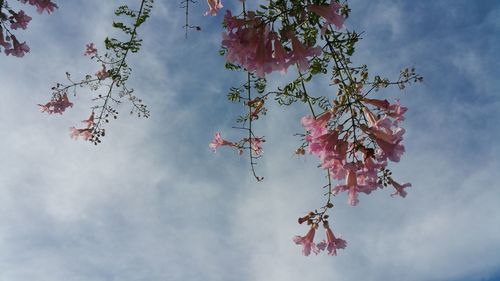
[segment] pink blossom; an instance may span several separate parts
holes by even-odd
[[[305,256],[309,256],[311,252],[311,249],[315,254],[319,254],[319,250],[316,246],[313,240],[314,240],[316,226],[315,228],[314,224],[305,236],[296,236],[292,239],[297,245],[301,245],[303,246],[303,250],[302,251]]]
[[[382,118],[375,123],[374,126],[368,128],[364,126],[361,126],[362,130],[363,130],[374,138],[382,140],[389,143],[399,143],[404,138],[402,137],[405,132],[404,128],[397,127],[392,124],[387,118]]]
[[[404,129],[396,126],[395,127],[396,123],[392,123],[389,119],[385,117],[379,120],[374,117],[369,115],[369,111],[365,111],[365,114],[367,114],[368,123],[371,127],[367,127],[363,125],[359,127],[372,138],[377,144],[379,148],[378,153],[379,157],[382,160],[389,158],[391,161],[398,162],[401,156],[404,152],[404,147],[401,143],[403,139]]]
[[[264,78],[266,74],[273,72],[273,64],[274,64],[272,52],[272,41],[269,35],[269,29],[267,24],[263,30],[262,28],[258,31],[259,35],[257,41],[257,47],[254,58],[247,63],[247,69],[251,71],[255,71],[255,74],[259,77]]]
[[[336,194],[346,191],[348,192],[348,203],[353,206],[357,205],[359,202],[358,197],[358,193],[361,192],[368,194],[373,190],[362,185],[358,183],[356,169],[355,165],[351,163],[351,164],[346,165],[347,170],[346,185],[339,185],[334,188],[333,192]]]
[[[367,189],[374,190],[378,187],[381,187],[381,184],[378,183],[378,170],[387,166],[387,162],[378,160],[373,158],[374,154],[372,150],[362,149],[363,155],[363,164],[358,172],[358,182],[362,185]]]
[[[94,128],[95,123],[94,122],[94,112],[92,112],[88,119],[81,122],[86,123],[86,128],[76,129],[78,128],[72,127],[70,129],[70,137],[76,140],[80,137],[86,141],[90,139],[92,135]]]
[[[277,70],[281,72],[286,72],[287,68],[286,59],[287,59],[287,55],[286,51],[280,41],[280,39],[277,34],[277,33],[273,32],[271,35],[273,39],[274,45],[274,52],[273,56],[274,60],[274,70]]]
[[[235,146],[235,144],[226,140],[222,139],[219,132],[216,132],[215,135],[214,140],[211,141],[209,145],[209,148],[215,153],[217,148],[220,146]]]
[[[398,195],[404,198],[405,196],[406,198],[407,193],[405,189],[407,187],[411,187],[411,185],[410,183],[406,183],[402,185],[391,179],[390,178],[390,182],[396,190],[395,193],[391,194],[391,196],[395,196]]]
[[[403,121],[404,119],[404,113],[409,109],[406,107],[401,106],[399,100],[395,100],[397,101],[393,104],[389,105],[389,106],[385,111],[386,115],[395,119],[397,120],[395,121]]]
[[[370,127],[378,126],[377,125],[378,118],[368,109],[368,108],[364,107],[363,110],[364,113]]]
[[[394,162],[398,162],[400,161],[400,157],[404,154],[405,150],[404,146],[398,143],[390,143],[385,141],[381,139],[376,138],[375,140],[380,149],[380,150],[377,151],[378,157],[382,160],[388,159]]]
[[[336,0],[331,0],[330,6],[320,5],[315,5],[311,4],[307,5],[307,9],[312,12],[313,12],[319,16],[323,17],[325,19],[325,23],[322,28],[323,35],[326,30],[328,24],[333,24],[338,29],[342,29],[345,18],[339,14],[339,10],[343,7],[338,3],[334,1]]]
[[[333,115],[329,112],[326,112],[320,116],[316,118],[312,116],[308,116],[302,117],[301,122],[302,126],[306,129],[313,138],[319,137],[327,132],[327,125]]]
[[[222,46],[227,49],[227,61],[234,64],[240,65],[250,72],[254,72],[259,77],[264,78],[265,75],[277,70],[285,72],[289,65],[296,63],[287,61],[292,58],[292,54],[287,52],[281,43],[281,39],[278,33],[270,31],[270,25],[264,21],[252,11],[248,12],[246,19],[241,19],[232,16],[231,12],[227,11],[225,15],[224,20],[227,29],[223,35]],[[311,56],[310,52],[302,55]],[[303,60],[299,60],[303,66]]]
[[[327,250],[329,255],[333,256],[333,255],[337,256],[336,250],[339,249],[343,249],[347,246],[347,242],[344,240],[340,238],[336,238],[329,226],[327,222],[325,222],[324,225],[326,237],[326,242],[324,239],[322,242],[318,243],[317,247],[321,250]]]
[[[306,135],[305,139],[309,144],[308,149],[311,154],[317,155],[320,159],[321,167],[325,169],[329,169],[333,179],[341,179],[345,177],[346,173],[344,166],[346,156],[348,147],[348,143],[345,141],[339,138],[339,133],[343,127],[339,127],[333,130],[329,131],[327,125],[332,116],[332,112],[326,112],[317,118],[306,116],[301,119],[301,123],[309,133]]]
[[[266,141],[262,138],[255,137],[257,138],[251,138],[250,145],[250,147],[252,151],[255,155],[260,155],[263,153],[262,146],[262,144]]]
[[[86,141],[90,139],[92,137],[92,133],[93,129],[89,128],[78,129],[74,127],[71,127],[70,130],[70,137],[76,140],[80,137]]]
[[[65,110],[65,109],[69,107],[73,107],[73,103],[70,102],[68,98],[66,93],[62,94],[64,95],[59,95],[55,98],[54,98],[49,102],[43,105],[42,104],[38,104],[40,107],[40,111],[42,112],[46,112],[50,114],[57,113],[62,114]]]
[[[318,56],[322,54],[322,50],[320,46],[314,47],[306,48],[298,39],[295,35],[296,34],[291,32],[287,35],[290,37],[292,44],[292,51],[290,54],[290,60],[287,65],[291,65],[297,63],[300,72],[305,72],[309,67],[309,60],[306,58],[313,56]]]
[[[20,43],[13,34],[12,36],[11,34],[11,38],[13,42],[13,48],[7,49],[6,47],[5,51],[6,55],[12,55],[18,57],[22,57],[26,54],[25,53],[29,52],[30,48],[26,45],[26,42]]]
[[[85,56],[93,56],[97,54],[97,50],[94,44],[95,43],[88,43],[90,44],[86,44],[86,49],[84,53]]]
[[[102,68],[102,69],[97,72],[96,75],[99,80],[103,80],[107,78],[108,76],[109,78],[109,74],[107,70],[106,71],[106,67],[103,63]]]
[[[58,6],[49,0],[19,0],[20,2],[25,4],[26,3],[28,2],[29,4],[34,6],[37,8],[37,12],[39,13],[43,13],[43,11],[47,11],[48,15],[49,14],[59,7]]]
[[[383,109],[387,109],[389,106],[390,105],[388,101],[386,100],[372,99],[364,98],[363,101],[364,102],[379,108]]]
[[[227,10],[224,16],[224,22],[226,25],[228,33],[229,32],[233,32],[234,29],[238,29],[244,26],[246,22],[244,19],[239,19],[235,17],[233,17],[231,11],[229,10]]]
[[[22,29],[26,29],[28,24],[32,18],[26,15],[23,10],[21,10],[17,13],[13,12],[10,13],[12,14],[11,27],[12,29],[16,29],[20,28]]]
[[[329,170],[331,178],[335,179],[340,180],[345,178],[347,174],[347,169],[344,167],[345,157],[341,160],[334,160],[329,162]]]
[[[207,0],[207,1],[209,8],[209,10],[203,15],[208,16],[206,15],[216,16],[217,12],[222,8],[223,8],[223,6],[221,2],[221,0]]]
[[[222,45],[227,48],[227,60],[232,63],[240,65],[244,67],[249,71],[253,71],[262,66],[262,61],[257,61],[258,59],[262,59],[262,54],[257,58],[257,50],[261,44],[265,44],[268,28],[262,28],[260,19],[256,18],[253,13],[248,13],[248,18],[245,20],[239,19],[232,16],[230,11],[227,11],[225,17],[225,21],[227,28],[227,33],[223,33]]]
[[[95,126],[94,117],[94,112],[92,112],[88,119],[82,121],[82,123],[86,123],[87,128],[93,128],[94,124]]]

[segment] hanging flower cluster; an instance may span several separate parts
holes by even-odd
[[[241,145],[254,139],[252,123],[267,112],[263,102],[272,96],[279,105],[287,105],[302,101],[311,113],[300,120],[306,132],[302,135],[302,144],[295,152],[301,156],[307,152],[318,157],[321,168],[325,170],[328,182],[325,205],[298,219],[299,224],[306,222],[311,227],[305,236],[296,236],[292,241],[302,246],[304,255],[315,254],[325,250],[331,255],[336,255],[338,249],[344,249],[347,244],[345,240],[336,237],[330,227],[328,210],[334,207],[332,198],[341,193],[347,193],[347,203],[355,207],[359,202],[359,193],[367,194],[390,185],[396,191],[390,195],[406,196],[409,183],[401,184],[394,179],[387,162],[399,162],[405,150],[403,143],[404,129],[400,126],[407,108],[400,105],[399,99],[392,103],[385,99],[367,97],[393,84],[404,90],[406,84],[419,82],[423,79],[412,69],[403,70],[398,80],[394,81],[376,76],[370,81],[367,65],[353,66],[350,58],[354,52],[355,43],[360,39],[359,34],[348,30],[344,23],[350,10],[346,3],[340,3],[334,0],[294,1],[275,0],[255,11],[248,11],[242,0],[242,12],[235,17],[231,11],[226,11],[224,18],[225,31],[222,36],[222,54],[226,55],[228,69],[245,70],[247,81],[240,86],[231,88],[227,98],[234,102],[242,102],[247,108],[247,113],[237,120],[249,134],[239,144],[222,139],[219,132],[209,146],[213,151],[220,146],[237,148],[242,154],[244,148],[248,148],[252,170],[256,179],[261,180],[255,173],[252,145],[245,147]],[[276,71],[284,72],[293,67],[298,75],[295,80],[273,91],[266,91],[266,75]],[[306,85],[316,76],[330,73],[333,94],[314,96],[308,92]],[[316,244],[314,238],[318,225],[323,225],[326,239]]]
[[[67,92],[63,92],[56,95],[50,101],[45,104],[38,104],[39,107],[41,112],[46,112],[49,114],[57,113],[62,115],[63,112],[69,107],[73,107],[73,103],[69,101],[67,94]]]
[[[360,36],[344,24],[350,13],[347,3],[334,0],[268,0],[268,5],[261,5],[254,11],[247,10],[245,1],[241,0],[241,12],[226,11],[220,53],[226,56],[226,69],[244,71],[245,77],[240,86],[230,88],[228,99],[245,107],[245,113],[236,120],[240,125],[236,127],[246,133],[237,141],[224,140],[218,131],[208,147],[214,152],[221,147],[233,147],[241,156],[247,151],[254,177],[259,181],[264,180],[256,172],[256,160],[262,157],[265,138],[256,134],[252,124],[269,114],[265,104],[271,101],[284,106],[303,104],[310,112],[299,121],[306,131],[298,134],[301,138],[301,144],[296,150],[297,155],[313,154],[319,159],[319,167],[324,170],[328,183],[324,186],[326,201],[321,207],[314,209],[298,219],[299,224],[305,223],[310,227],[305,236],[295,236],[292,241],[302,246],[304,255],[317,254],[323,251],[330,255],[336,255],[338,249],[345,249],[347,242],[334,234],[330,226],[329,210],[334,207],[333,201],[336,195],[347,193],[347,203],[354,206],[359,203],[360,194],[370,194],[376,190],[391,186],[395,189],[391,196],[406,197],[410,183],[402,184],[395,180],[388,166],[390,162],[399,162],[405,151],[403,143],[404,128],[400,127],[407,109],[397,100],[391,103],[386,99],[372,96],[384,88],[395,86],[402,90],[409,84],[423,81],[414,68],[402,70],[396,81],[370,75],[366,65],[354,65],[351,59]],[[121,98],[126,97],[133,105],[132,113],[148,117],[150,112],[125,84],[131,72],[126,60],[128,54],[137,52],[141,45],[136,30],[149,16],[154,0],[141,0],[139,10],[132,10],[125,6],[118,7],[116,14],[130,17],[134,22],[129,25],[116,21],[112,25],[131,37],[128,41],[107,38],[104,43],[108,52],[103,55],[99,53],[94,43],[87,44],[84,54],[101,65],[93,75],[88,75],[80,81],[73,81],[67,72],[68,85],[56,84],[51,101],[39,106],[42,112],[62,114],[67,108],[73,106],[67,96],[71,89],[76,96],[76,87],[87,87],[92,91],[104,90],[94,98],[99,104],[92,107],[92,111],[83,128],[70,127],[70,136],[75,139],[79,138],[98,144],[105,131],[102,125],[112,118],[116,119],[118,113],[110,104],[119,104]],[[30,49],[7,30],[6,22],[10,29],[25,29],[31,18],[22,11],[15,13],[6,8],[7,4],[0,0],[0,8],[9,10],[11,17],[1,12],[0,43],[7,55],[21,56]],[[297,74],[293,80],[273,90],[267,90],[266,75],[276,71]],[[329,80],[332,90],[325,93],[311,93],[307,86],[317,77],[322,77],[321,81]],[[37,7],[38,12],[53,12],[57,6],[48,0],[18,0]],[[223,7],[221,0],[207,0],[209,8],[205,15],[215,16]],[[320,224],[325,232],[325,238],[317,244],[314,239]],[[189,0],[183,0],[187,15]],[[186,20],[185,28],[192,28]],[[4,37],[4,29],[9,35]]]
[[[94,129],[95,124],[94,119],[94,112],[92,112],[89,118],[81,122],[86,124],[85,128],[76,129],[78,128],[72,127],[70,129],[71,133],[70,134],[71,137],[76,140],[80,137],[86,141],[92,138],[92,134]]]
[[[259,137],[245,138],[237,142],[233,142],[222,139],[220,133],[216,132],[213,140],[209,143],[209,148],[215,153],[218,147],[223,146],[233,147],[233,148],[237,149],[239,154],[241,155],[244,153],[244,149],[250,149],[253,155],[257,157],[262,155],[263,151],[262,146],[265,141],[263,137]]]
[[[12,30],[23,29],[27,29],[28,25],[32,18],[25,13],[24,10],[15,11],[6,1],[0,0],[0,52],[2,47],[4,48],[4,52],[7,56],[10,55],[18,57],[23,57],[30,49],[26,42],[20,42],[16,36],[12,32]],[[57,5],[49,0],[17,0],[24,4],[28,4],[36,7],[38,13],[42,14],[45,10],[49,14],[53,12],[57,9]]]
[[[118,118],[118,112],[113,106],[121,103],[123,98],[132,104],[131,114],[136,114],[140,117],[149,117],[149,111],[140,99],[134,95],[134,90],[128,87],[127,82],[132,70],[128,65],[126,60],[129,54],[139,52],[142,40],[137,38],[137,30],[146,20],[149,16],[152,8],[153,0],[141,0],[138,11],[131,9],[127,6],[119,6],[115,12],[115,16],[125,16],[132,23],[124,23],[117,20],[113,23],[113,27],[123,32],[129,39],[125,41],[107,37],[104,43],[107,51],[103,54],[98,52],[97,46],[93,42],[86,45],[83,55],[100,64],[93,75],[89,74],[79,81],[72,80],[70,73],[66,73],[68,84],[58,83],[52,88],[52,101],[45,105],[41,105],[42,112],[55,113],[62,113],[66,107],[62,109],[53,105],[59,105],[61,97],[67,100],[68,92],[72,92],[75,97],[77,94],[77,89],[85,87],[95,94],[92,100],[98,104],[91,107],[91,114],[89,119],[82,121],[88,125],[83,128],[70,127],[70,137],[76,139],[81,138],[96,145],[101,142],[101,138],[105,136],[105,131],[104,127],[110,120]]]

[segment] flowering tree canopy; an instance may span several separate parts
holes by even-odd
[[[225,10],[221,0],[209,0],[205,17],[223,13],[223,30],[219,54],[226,58],[225,67],[229,70],[243,73],[241,84],[231,87],[227,95],[229,101],[243,105],[243,114],[236,119],[237,127],[243,134],[240,140],[226,140],[218,131],[208,147],[214,152],[221,147],[233,148],[241,155],[247,154],[253,175],[258,182],[263,180],[256,169],[256,163],[263,155],[266,139],[251,126],[269,112],[269,104],[275,103],[289,110],[303,106],[310,112],[297,121],[305,129],[298,133],[296,155],[312,154],[319,159],[318,167],[325,172],[324,203],[299,216],[298,223],[308,225],[306,236],[295,236],[292,241],[301,246],[304,255],[323,251],[335,256],[338,249],[345,249],[348,242],[333,233],[330,210],[339,202],[337,195],[346,194],[348,204],[354,206],[360,203],[361,194],[370,194],[380,189],[391,188],[394,196],[405,197],[410,183],[403,183],[389,170],[389,162],[399,162],[405,151],[403,140],[405,130],[402,126],[407,109],[397,100],[387,100],[376,96],[385,88],[393,86],[403,90],[407,85],[423,81],[414,68],[404,68],[394,80],[370,73],[367,65],[354,63],[352,59],[358,41],[362,39],[360,34],[349,27],[349,3],[332,0],[270,0],[252,10],[248,9],[246,1],[238,1],[239,9]],[[93,93],[93,104],[87,119],[81,121],[83,125],[70,128],[70,137],[79,138],[97,145],[105,135],[105,124],[119,116],[117,105],[127,100],[132,107],[129,113],[148,118],[148,108],[127,84],[132,70],[127,63],[128,56],[140,50],[142,41],[138,35],[139,28],[148,18],[153,7],[153,0],[139,0],[136,10],[122,5],[114,12],[121,21],[114,21],[113,26],[121,31],[126,39],[105,38],[105,50],[98,50],[94,43],[87,43],[82,54],[97,63],[96,72],[74,80],[70,73],[66,73],[67,82],[54,84],[50,101],[38,105],[41,112],[62,114],[74,105],[69,99],[84,88]],[[7,55],[22,57],[30,50],[28,46],[12,33],[18,29],[26,29],[31,19],[23,10],[15,10],[5,1],[0,1],[0,49]],[[18,0],[23,4],[35,6],[38,13],[53,13],[58,6],[49,0]],[[285,74],[292,79],[271,90],[268,86],[268,78],[275,72]],[[199,26],[189,25],[189,5],[194,1],[184,0],[180,5],[186,10],[186,36],[189,29],[202,30]],[[331,89],[324,93],[311,92],[310,87],[312,83],[326,83]],[[313,240],[320,225],[324,230],[324,239],[318,243]]]

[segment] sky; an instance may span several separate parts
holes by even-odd
[[[18,34],[30,45],[31,51],[23,59],[0,56],[0,129],[3,133],[0,144],[0,281],[112,281],[201,280],[206,281],[401,280],[500,281],[500,186],[498,182],[500,146],[497,116],[500,108],[500,1],[464,1],[350,0],[352,15],[345,23],[349,30],[364,31],[353,61],[368,65],[371,73],[396,78],[403,67],[414,65],[425,81],[404,90],[389,89],[376,94],[389,99],[400,98],[402,104],[409,107],[404,124],[406,153],[399,164],[390,166],[397,178],[412,184],[405,199],[389,197],[391,190],[386,189],[361,197],[359,206],[350,207],[344,195],[338,196],[333,215],[333,230],[347,240],[348,246],[335,257],[323,255],[304,257],[291,238],[308,230],[295,222],[303,213],[322,204],[321,189],[325,180],[316,158],[309,155],[299,158],[292,154],[300,141],[292,134],[304,132],[299,119],[307,113],[306,107],[284,108],[269,104],[269,114],[255,122],[255,130],[266,137],[263,156],[256,168],[265,181],[257,183],[253,178],[246,159],[231,150],[220,149],[215,155],[207,147],[216,130],[231,140],[239,138],[241,132],[231,128],[243,109],[226,101],[227,89],[244,81],[244,74],[224,70],[224,57],[219,56],[222,13],[215,17],[202,17],[206,7],[202,0],[191,11],[191,23],[202,27],[202,32],[191,32],[186,40],[182,28],[185,16],[176,1],[156,1],[151,17],[138,32],[144,40],[142,51],[129,57],[133,71],[129,83],[150,108],[152,116],[146,120],[127,115],[130,109],[126,103],[117,108],[123,113],[108,126],[107,135],[99,146],[70,139],[68,128],[89,116],[91,93],[83,90],[70,100],[76,105],[61,116],[41,114],[36,105],[50,99],[50,87],[64,80],[66,71],[78,78],[101,68],[83,55],[85,43],[94,42],[102,49],[104,37],[112,33],[113,9],[121,3],[136,5],[138,1],[56,1],[60,8],[52,15],[37,15],[33,9],[25,8],[33,18],[28,29]],[[280,85],[287,77],[271,75],[270,86]],[[329,88],[319,81],[313,86],[318,92],[328,94]],[[238,3],[225,0],[222,4],[233,9]]]

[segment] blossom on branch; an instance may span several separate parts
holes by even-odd
[[[7,47],[5,50],[5,54],[8,55],[12,55],[18,57],[22,57],[26,54],[25,53],[29,52],[30,48],[26,45],[26,42],[20,43],[14,35],[11,35],[11,37],[13,44],[13,48],[8,49]]]
[[[40,107],[40,111],[42,112],[46,112],[49,114],[57,113],[61,114],[69,107],[73,107],[73,103],[70,102],[68,98],[66,93],[63,94],[58,96],[54,98],[49,102],[43,105],[42,104],[38,104]]]
[[[206,15],[216,16],[218,11],[223,8],[223,6],[221,2],[221,0],[207,0],[207,1],[209,8],[209,10],[203,15],[208,16]]]
[[[256,138],[251,138],[250,143],[250,147],[253,153],[258,156],[259,154],[260,156],[263,152],[262,145],[265,141],[263,138],[255,137]]]
[[[287,35],[290,37],[292,44],[292,51],[290,54],[290,59],[287,65],[297,64],[300,72],[304,72],[308,70],[310,65],[309,62],[308,57],[317,56],[321,55],[322,51],[321,47],[317,46],[318,47],[305,47],[298,39],[294,33],[291,32]]]
[[[103,80],[107,78],[108,76],[109,78],[109,74],[107,70],[105,65],[103,63],[102,68],[102,69],[97,72],[96,75],[99,80]]]
[[[24,29],[26,29],[28,24],[31,20],[32,18],[26,15],[23,10],[21,10],[17,13],[16,13],[12,11],[11,13],[12,15],[10,19],[11,24],[10,27],[15,30],[19,28]]]
[[[395,196],[398,195],[404,198],[405,196],[406,198],[407,193],[405,190],[406,187],[411,187],[411,185],[410,183],[406,183],[402,185],[398,183],[391,178],[389,181],[392,184],[396,191],[394,192],[396,193],[391,194],[391,196]]]
[[[347,170],[346,183],[343,185],[338,185],[333,189],[333,193],[336,194],[347,191],[348,193],[348,203],[353,206],[357,205],[359,202],[358,195],[359,191],[368,194],[372,191],[372,188],[362,185],[357,181],[357,177],[356,168],[354,164],[348,164]]]
[[[324,5],[315,5],[311,4],[307,5],[307,9],[312,12],[325,19],[325,23],[321,30],[323,35],[325,32],[328,24],[332,24],[338,29],[343,28],[343,24],[345,20],[344,16],[340,15],[339,12],[342,7],[339,3],[335,2],[335,0],[331,0],[331,2],[328,6]]]
[[[242,19],[232,16],[232,13],[228,10],[224,18],[227,29],[223,35],[222,46],[227,49],[227,60],[231,63],[239,65],[243,67],[250,72],[254,72],[258,77],[262,78],[274,71],[285,72],[289,66],[297,64],[300,72],[305,72],[309,67],[309,57],[318,56],[322,54],[322,50],[319,46],[315,47],[307,47],[296,37],[295,33],[290,32],[286,35],[291,42],[292,50],[288,53],[283,46],[281,41],[288,38],[281,38],[277,32],[271,31],[271,26],[253,12],[248,12],[246,18]]]
[[[94,43],[90,43],[86,45],[86,49],[84,53],[85,56],[93,56],[97,54],[97,50]]]
[[[324,240],[321,242],[317,244],[318,249],[323,250],[327,249],[326,250],[328,251],[328,255],[334,256],[335,255],[336,257],[337,253],[336,250],[339,249],[343,249],[347,246],[347,242],[344,240],[340,238],[336,238],[332,230],[331,230],[327,221],[325,221],[323,225],[325,229],[326,241]]]
[[[76,140],[80,137],[82,137],[83,140],[88,141],[92,136],[92,129],[87,128],[79,129],[78,129],[74,127],[70,127],[70,137]]]
[[[89,118],[81,122],[86,124],[86,128],[76,129],[78,128],[72,127],[70,129],[70,137],[76,140],[81,136],[83,140],[87,141],[92,138],[95,123],[94,120],[94,112],[92,112]]]
[[[41,14],[42,13],[45,11],[49,14],[52,12],[54,12],[58,7],[57,5],[49,0],[19,0],[20,2],[24,4],[27,3],[36,7],[37,8],[37,12]]]
[[[318,254],[320,250],[318,248],[314,242],[315,231],[317,227],[318,226],[312,225],[310,229],[305,236],[296,236],[292,239],[297,245],[301,245],[303,246],[303,250],[302,251],[305,256],[309,256],[311,252],[311,250],[316,254]]]
[[[210,142],[209,147],[215,154],[217,148],[221,146],[235,146],[235,144],[229,141],[222,139],[220,133],[216,131],[214,139]]]

